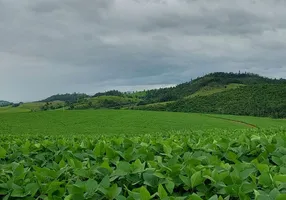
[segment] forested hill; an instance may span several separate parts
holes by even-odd
[[[256,74],[248,73],[231,73],[218,72],[214,73],[211,73],[202,77],[197,78],[189,82],[184,83],[172,88],[165,88],[147,91],[145,96],[143,99],[142,104],[147,104],[159,102],[162,102],[178,100],[193,94],[204,88],[212,89],[215,88],[221,88],[225,87],[230,84],[236,84],[236,86],[250,85],[267,84],[281,84],[286,83],[286,79],[272,79],[265,77],[260,76]]]
[[[87,109],[92,108],[96,109],[101,108],[134,109],[170,111],[193,112],[216,113],[276,117],[286,117],[286,79],[273,79],[250,73],[231,73],[217,72],[208,74],[185,83],[180,84],[174,87],[157,89],[130,93],[125,93],[115,90],[97,93],[93,95],[89,96],[85,94],[76,93],[70,94],[58,94],[41,101],[42,102],[63,101],[68,109]],[[46,105],[45,109],[53,109]]]
[[[151,104],[137,107],[137,109],[149,110],[181,112],[188,112],[211,113],[223,114],[242,115],[258,116],[280,118],[286,118],[286,84],[257,84],[255,85],[250,85],[215,93],[208,95],[197,95],[193,97],[183,98],[174,102],[167,103],[163,104]]]
[[[39,101],[40,102],[47,102],[58,101],[73,102],[71,103],[76,102],[80,99],[86,98],[89,97],[87,94],[79,93],[73,93],[71,94],[67,93],[65,94],[59,94],[51,96],[43,100]]]

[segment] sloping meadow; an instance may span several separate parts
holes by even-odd
[[[161,133],[161,134],[91,136],[93,135],[54,136],[32,135],[0,135],[0,199],[51,199],[55,200],[66,199],[79,200],[83,199],[94,200],[106,199],[129,200],[147,200],[151,199],[178,200],[193,200],[208,199],[212,200],[237,199],[256,199],[260,200],[286,199],[286,130],[282,129],[262,130],[249,130],[223,131],[218,129],[205,131]]]

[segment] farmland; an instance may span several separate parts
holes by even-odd
[[[0,113],[0,198],[7,199],[91,199],[135,199],[183,199],[285,199],[286,167],[285,161],[286,137],[285,120],[277,120],[264,118],[178,113],[119,110],[86,110],[82,111],[56,111],[21,113]]]
[[[72,135],[81,134],[90,134],[97,135],[116,134],[120,133],[129,135],[130,134],[143,134],[163,132],[178,131],[203,130],[218,128],[228,130],[251,128],[248,125],[211,117],[207,115],[200,114],[182,113],[160,112],[137,111],[125,110],[83,110],[81,111],[57,111],[41,112],[19,113],[5,113],[0,114],[0,131],[7,134],[41,134],[47,136],[57,134],[57,135],[66,134]],[[265,118],[249,117],[238,117],[240,121],[248,122],[258,127],[279,128],[285,124],[285,120],[277,120]],[[226,118],[236,117],[238,116],[227,116]]]

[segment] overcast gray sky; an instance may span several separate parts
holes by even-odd
[[[222,71],[246,71],[272,77],[286,78],[286,1],[282,0],[0,0],[0,99],[15,101],[22,101],[39,100],[55,93],[78,92],[84,92],[90,94],[111,89],[118,89],[124,91],[153,88],[177,84],[205,74],[209,72]]]

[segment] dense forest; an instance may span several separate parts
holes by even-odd
[[[259,116],[279,118],[286,117],[286,84],[264,84],[262,85],[251,85],[210,95],[204,96],[197,96],[193,98],[186,98],[173,102],[165,104],[158,104],[142,106],[136,109],[151,110],[164,111],[187,112],[212,113],[223,114],[244,115]]]
[[[141,105],[159,102],[164,102],[178,100],[185,97],[190,95],[198,91],[204,87],[211,87],[213,88],[223,86],[223,87],[229,84],[233,83],[247,85],[270,84],[281,84],[286,83],[286,79],[271,79],[266,77],[262,77],[256,74],[248,73],[231,73],[217,72],[215,73],[211,73],[207,75],[182,84],[180,84],[175,87],[158,89],[154,90],[150,90],[146,92],[146,96],[142,99]]]
[[[255,74],[249,73],[231,73],[217,72],[208,74],[185,83],[180,84],[174,87],[156,89],[144,91],[127,93],[114,90],[97,93],[91,96],[79,93],[67,94],[60,94],[54,95],[39,102],[47,102],[42,108],[42,110],[57,109],[64,104],[66,109],[98,109],[102,108],[121,109],[132,109],[151,110],[164,111],[187,112],[213,113],[260,116],[265,116],[279,118],[286,117],[286,79],[272,79]],[[63,101],[63,104],[52,104],[48,102]]]

